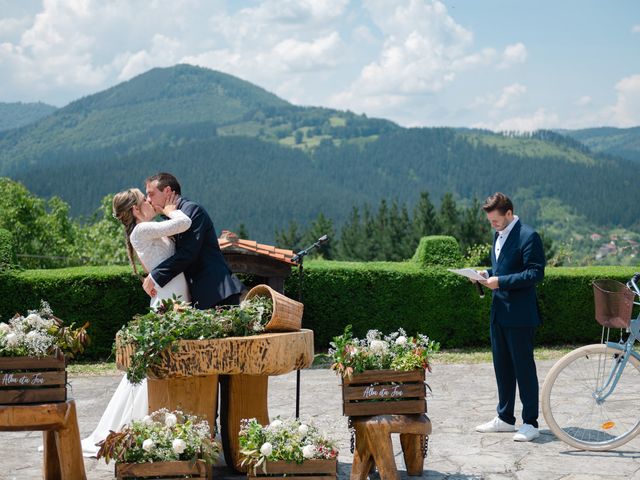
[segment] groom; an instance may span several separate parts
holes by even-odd
[[[176,250],[174,255],[164,261],[151,271],[142,285],[149,296],[154,296],[156,284],[161,287],[165,285],[174,277],[180,273],[184,273],[189,287],[192,305],[199,309],[208,309],[218,305],[238,305],[243,286],[236,276],[232,274],[222,255],[213,223],[206,211],[199,205],[180,196],[177,207],[191,219],[192,225],[186,232],[174,236]],[[162,172],[147,178],[146,183],[147,199],[159,214],[165,204],[167,196],[173,192],[181,196],[181,188],[177,179],[171,174]]]

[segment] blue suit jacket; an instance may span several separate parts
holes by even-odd
[[[492,268],[488,270],[489,276],[497,276],[499,280],[499,288],[492,291],[491,322],[495,321],[506,327],[533,327],[540,324],[535,285],[543,280],[545,264],[544,250],[540,236],[529,226],[517,221],[509,235],[496,262],[495,255],[495,243],[499,234],[495,233],[491,257]]]
[[[175,241],[176,251],[174,255],[161,263],[150,273],[157,284],[163,286],[181,272],[185,273],[191,296],[191,304],[197,308],[202,309],[211,308],[221,301],[230,296],[241,292],[242,284],[231,272],[222,255],[213,223],[206,211],[199,205],[182,197],[177,207],[192,220],[191,226],[187,231],[173,237]]]

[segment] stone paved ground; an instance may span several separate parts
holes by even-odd
[[[640,436],[615,452],[595,453],[575,451],[556,439],[549,431],[541,418],[542,437],[531,443],[514,443],[509,434],[480,434],[474,432],[474,426],[494,417],[496,398],[493,372],[491,364],[456,365],[438,365],[428,379],[434,395],[429,400],[429,415],[433,423],[429,452],[422,478],[433,480],[449,479],[464,480],[565,480],[640,479]],[[341,450],[339,461],[340,478],[348,479],[352,457],[349,451],[349,437],[345,418],[341,416],[340,393],[336,376],[329,370],[315,369],[302,372],[301,416],[310,420],[337,438]],[[36,451],[41,442],[41,434],[37,432],[0,433],[0,480],[41,479],[41,454]],[[94,427],[121,377],[115,376],[89,377],[71,376],[72,395],[77,401],[81,434],[86,436]],[[295,374],[271,378],[269,399],[270,415],[294,416],[295,411]],[[113,479],[113,466],[86,458],[87,479]],[[407,478],[399,448],[396,443],[396,459],[403,479]],[[541,382],[553,361],[538,362]],[[216,468],[218,479],[243,478],[231,475],[224,468]]]

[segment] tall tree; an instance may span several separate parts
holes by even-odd
[[[474,245],[487,243],[491,241],[490,226],[482,209],[482,205],[478,199],[474,197],[471,205],[462,212],[462,217],[460,223],[459,237],[458,239],[463,251]]]
[[[430,199],[430,195],[428,191],[422,191],[420,194],[420,198],[415,207],[413,213],[413,223],[414,237],[418,240],[424,236],[435,235],[440,233],[440,227],[438,223],[436,209]]]
[[[459,238],[459,228],[460,214],[452,192],[448,192],[443,195],[439,211],[438,212],[438,223],[440,226],[440,233],[444,235],[448,235]]]
[[[334,254],[335,248],[333,244],[336,241],[335,236],[335,232],[332,220],[326,217],[321,211],[303,236],[303,242],[305,247],[314,243],[321,237],[324,235],[328,235],[330,241],[326,242],[313,252],[313,256],[320,256],[325,259],[328,260],[334,259]]]
[[[275,242],[278,247],[290,249],[296,251],[302,248],[303,233],[301,231],[296,221],[290,221],[287,228],[282,230],[277,229],[274,233],[275,237]]]

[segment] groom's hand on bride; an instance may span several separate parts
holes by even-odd
[[[151,275],[147,275],[143,283],[143,288],[146,293],[151,297],[154,297],[156,294],[156,287]]]

